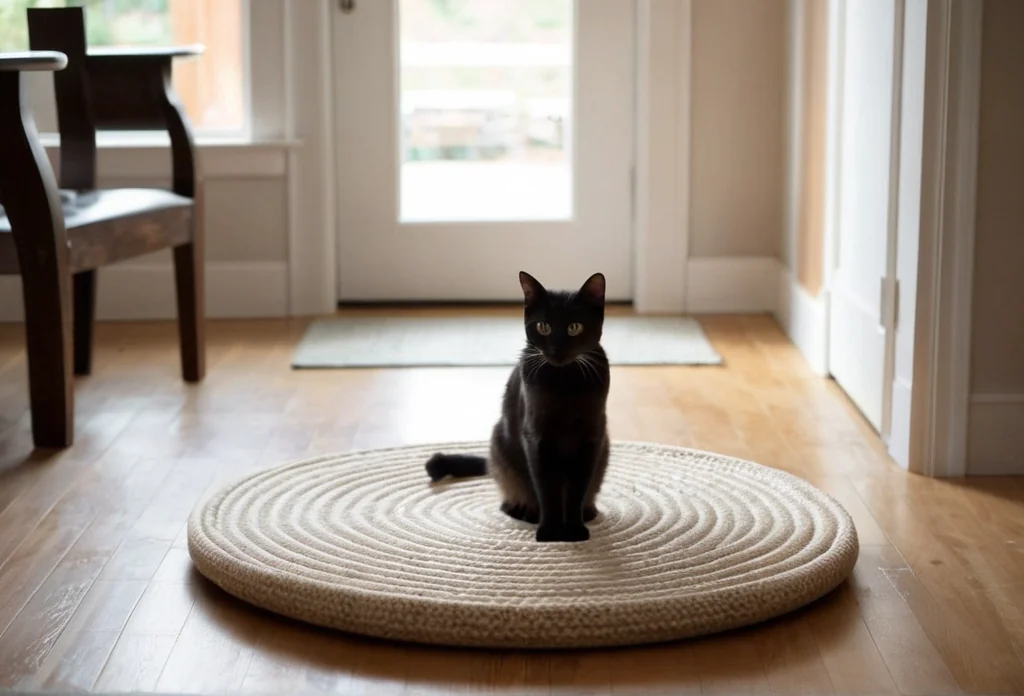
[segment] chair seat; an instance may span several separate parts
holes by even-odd
[[[61,200],[69,246],[69,264],[72,272],[93,269],[106,264],[189,242],[191,238],[191,223],[194,207],[194,200],[165,190],[148,188],[123,188],[78,192],[61,190]],[[0,207],[0,273],[12,274],[18,271],[10,222]]]
[[[193,204],[193,200],[163,189],[139,188],[114,189],[79,192],[61,189],[60,193],[66,229],[83,227],[96,223],[172,208],[190,208]],[[0,232],[10,232],[11,228],[2,206],[0,206]]]

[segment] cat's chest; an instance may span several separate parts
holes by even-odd
[[[527,418],[536,426],[549,428],[553,427],[575,429],[591,424],[601,419],[605,406],[605,398],[602,392],[552,389],[548,387],[533,387],[526,390],[525,397]]]

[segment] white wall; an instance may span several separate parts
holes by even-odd
[[[779,257],[783,207],[784,135],[786,63],[786,0],[694,0],[692,12],[692,97],[690,257]]]
[[[689,113],[690,138],[688,236],[688,258],[686,270],[686,310],[692,313],[771,312],[778,310],[784,270],[780,260],[784,211],[788,18],[786,0],[693,0],[691,18],[691,59]]]
[[[789,0],[786,4],[786,48],[783,193],[783,219],[780,231],[780,274],[776,313],[783,328],[817,373],[825,374],[827,347],[827,320],[823,290],[826,198],[826,178],[829,48],[829,9],[827,0]]]

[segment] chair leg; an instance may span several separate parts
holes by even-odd
[[[17,72],[0,72],[0,150],[3,154],[3,165],[0,169],[0,193],[11,228],[19,264],[23,294],[24,320],[33,439],[36,447],[63,448],[72,445],[74,432],[71,287],[67,239],[56,183],[46,154],[39,141],[25,98],[24,86]]]
[[[174,258],[181,357],[183,378],[188,382],[200,382],[205,374],[205,321],[203,267],[201,245],[195,242],[179,246],[174,249]]]
[[[36,446],[46,448],[65,448],[72,445],[74,429],[74,410],[71,338],[72,323],[69,298],[65,295],[69,284],[66,279],[62,284],[57,278],[64,269],[50,267],[37,270],[38,275],[22,273],[25,302],[25,326],[33,439]]]
[[[96,270],[91,270],[78,273],[73,276],[74,328],[74,371],[76,375],[89,375],[91,370],[93,347],[93,332],[95,312],[96,284]]]

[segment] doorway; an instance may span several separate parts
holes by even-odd
[[[338,262],[338,294],[340,301],[501,301],[521,299],[517,271],[526,270],[552,286],[574,286],[598,269],[607,276],[610,300],[632,300],[632,223],[635,56],[634,3],[617,0],[551,0],[516,3],[428,0],[390,0],[354,4],[354,10],[333,14]]]

